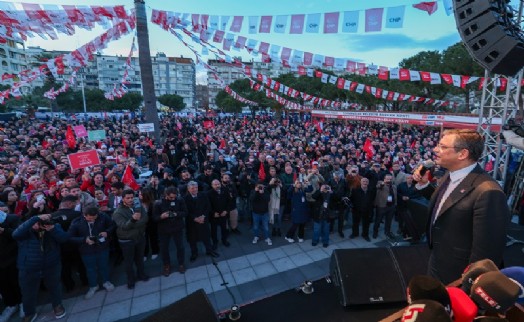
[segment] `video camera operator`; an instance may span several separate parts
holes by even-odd
[[[171,272],[171,263],[169,251],[169,244],[171,239],[173,239],[177,250],[178,272],[185,273],[184,261],[185,257],[183,240],[184,220],[187,215],[187,209],[185,201],[177,196],[177,191],[176,187],[167,187],[164,192],[164,199],[155,202],[153,209],[153,220],[157,223],[161,254],[163,265],[163,275],[167,277]]]
[[[503,127],[503,131],[502,133],[507,143],[517,148],[517,149],[524,150],[524,127],[518,123],[522,120],[509,119],[507,125]]]
[[[30,320],[35,320],[37,299],[41,279],[44,283],[51,297],[51,300],[55,315],[57,319],[64,317],[66,313],[65,309],[62,304],[62,294],[60,278],[61,268],[60,244],[65,242],[69,239],[69,235],[64,231],[59,224],[54,223],[50,214],[43,214],[38,216],[34,216],[30,218],[22,224],[14,231],[12,236],[18,243],[18,259],[17,266],[19,270],[19,281],[22,294],[22,300],[25,317]]]

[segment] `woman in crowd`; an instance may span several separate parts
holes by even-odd
[[[5,203],[9,209],[8,213],[16,215],[21,218],[23,214],[27,212],[27,202],[21,201],[19,199],[19,195],[14,189],[12,190],[8,189],[3,192],[1,199],[1,201]]]
[[[36,215],[47,214],[51,213],[52,210],[49,206],[49,198],[45,195],[43,191],[38,190],[34,190],[31,195],[28,205],[28,210],[23,216],[24,221]]]
[[[293,186],[289,188],[287,196],[291,201],[291,215],[292,225],[286,234],[285,239],[290,243],[294,243],[295,234],[298,227],[298,242],[304,242],[304,234],[305,224],[309,221],[310,213],[308,202],[306,198],[306,194],[312,191],[313,189],[310,183],[306,179],[303,183],[297,180]]]
[[[155,260],[158,256],[159,250],[159,244],[157,228],[157,223],[150,219],[147,224],[145,233],[146,243],[144,255],[144,259],[148,258],[151,252],[151,259]],[[148,218],[152,218],[153,210],[153,205],[155,201],[154,195],[152,189],[145,187],[147,188],[142,188],[139,192],[138,197],[142,206],[146,211],[148,215]]]

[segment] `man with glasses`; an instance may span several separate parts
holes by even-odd
[[[447,284],[459,278],[464,270],[469,264],[482,259],[490,259],[497,264],[501,265],[506,239],[506,226],[509,216],[509,211],[506,201],[506,197],[499,184],[482,169],[477,163],[482,153],[484,146],[484,139],[474,130],[455,129],[445,131],[439,143],[434,149],[436,163],[448,171],[430,200],[429,209],[430,218],[428,224],[427,238],[431,251],[428,270],[428,274]],[[415,180],[420,179],[420,172],[413,175]]]

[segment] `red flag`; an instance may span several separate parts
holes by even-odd
[[[150,138],[145,139],[147,140],[148,144],[150,147],[151,148],[153,148],[154,147],[153,140]]]
[[[259,173],[258,171],[259,181],[264,181],[266,177],[266,175],[263,162],[261,162],[260,164]]]
[[[214,122],[212,121],[211,121],[207,120],[209,121],[204,121],[203,123],[203,127],[206,129],[214,128],[215,126]]]
[[[223,137],[220,141],[219,149],[224,149],[226,146],[226,142],[224,138]]]
[[[140,188],[133,175],[132,172],[131,168],[128,166],[127,165],[122,178],[122,182],[127,185],[132,189],[136,191]]]
[[[433,14],[438,9],[438,5],[436,1],[432,2],[422,2],[417,4],[413,4],[413,7],[424,11],[428,12],[429,15]]]
[[[76,140],[73,131],[72,127],[69,125],[67,126],[66,139],[67,143],[69,147],[70,148],[72,149],[76,147]]]
[[[129,156],[127,154],[127,147],[126,142],[124,138],[122,138],[123,152],[123,156],[125,157]]]
[[[494,166],[493,161],[491,158],[485,165],[485,171],[489,172],[492,171],[493,171]]]
[[[366,153],[366,157],[368,160],[372,158],[374,154],[374,153],[371,141],[369,138],[367,138],[363,147],[363,151]]]

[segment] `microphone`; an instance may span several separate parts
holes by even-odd
[[[435,164],[432,160],[425,160],[421,165],[420,169],[419,170],[420,176],[424,176],[427,171],[433,169],[433,168]]]

